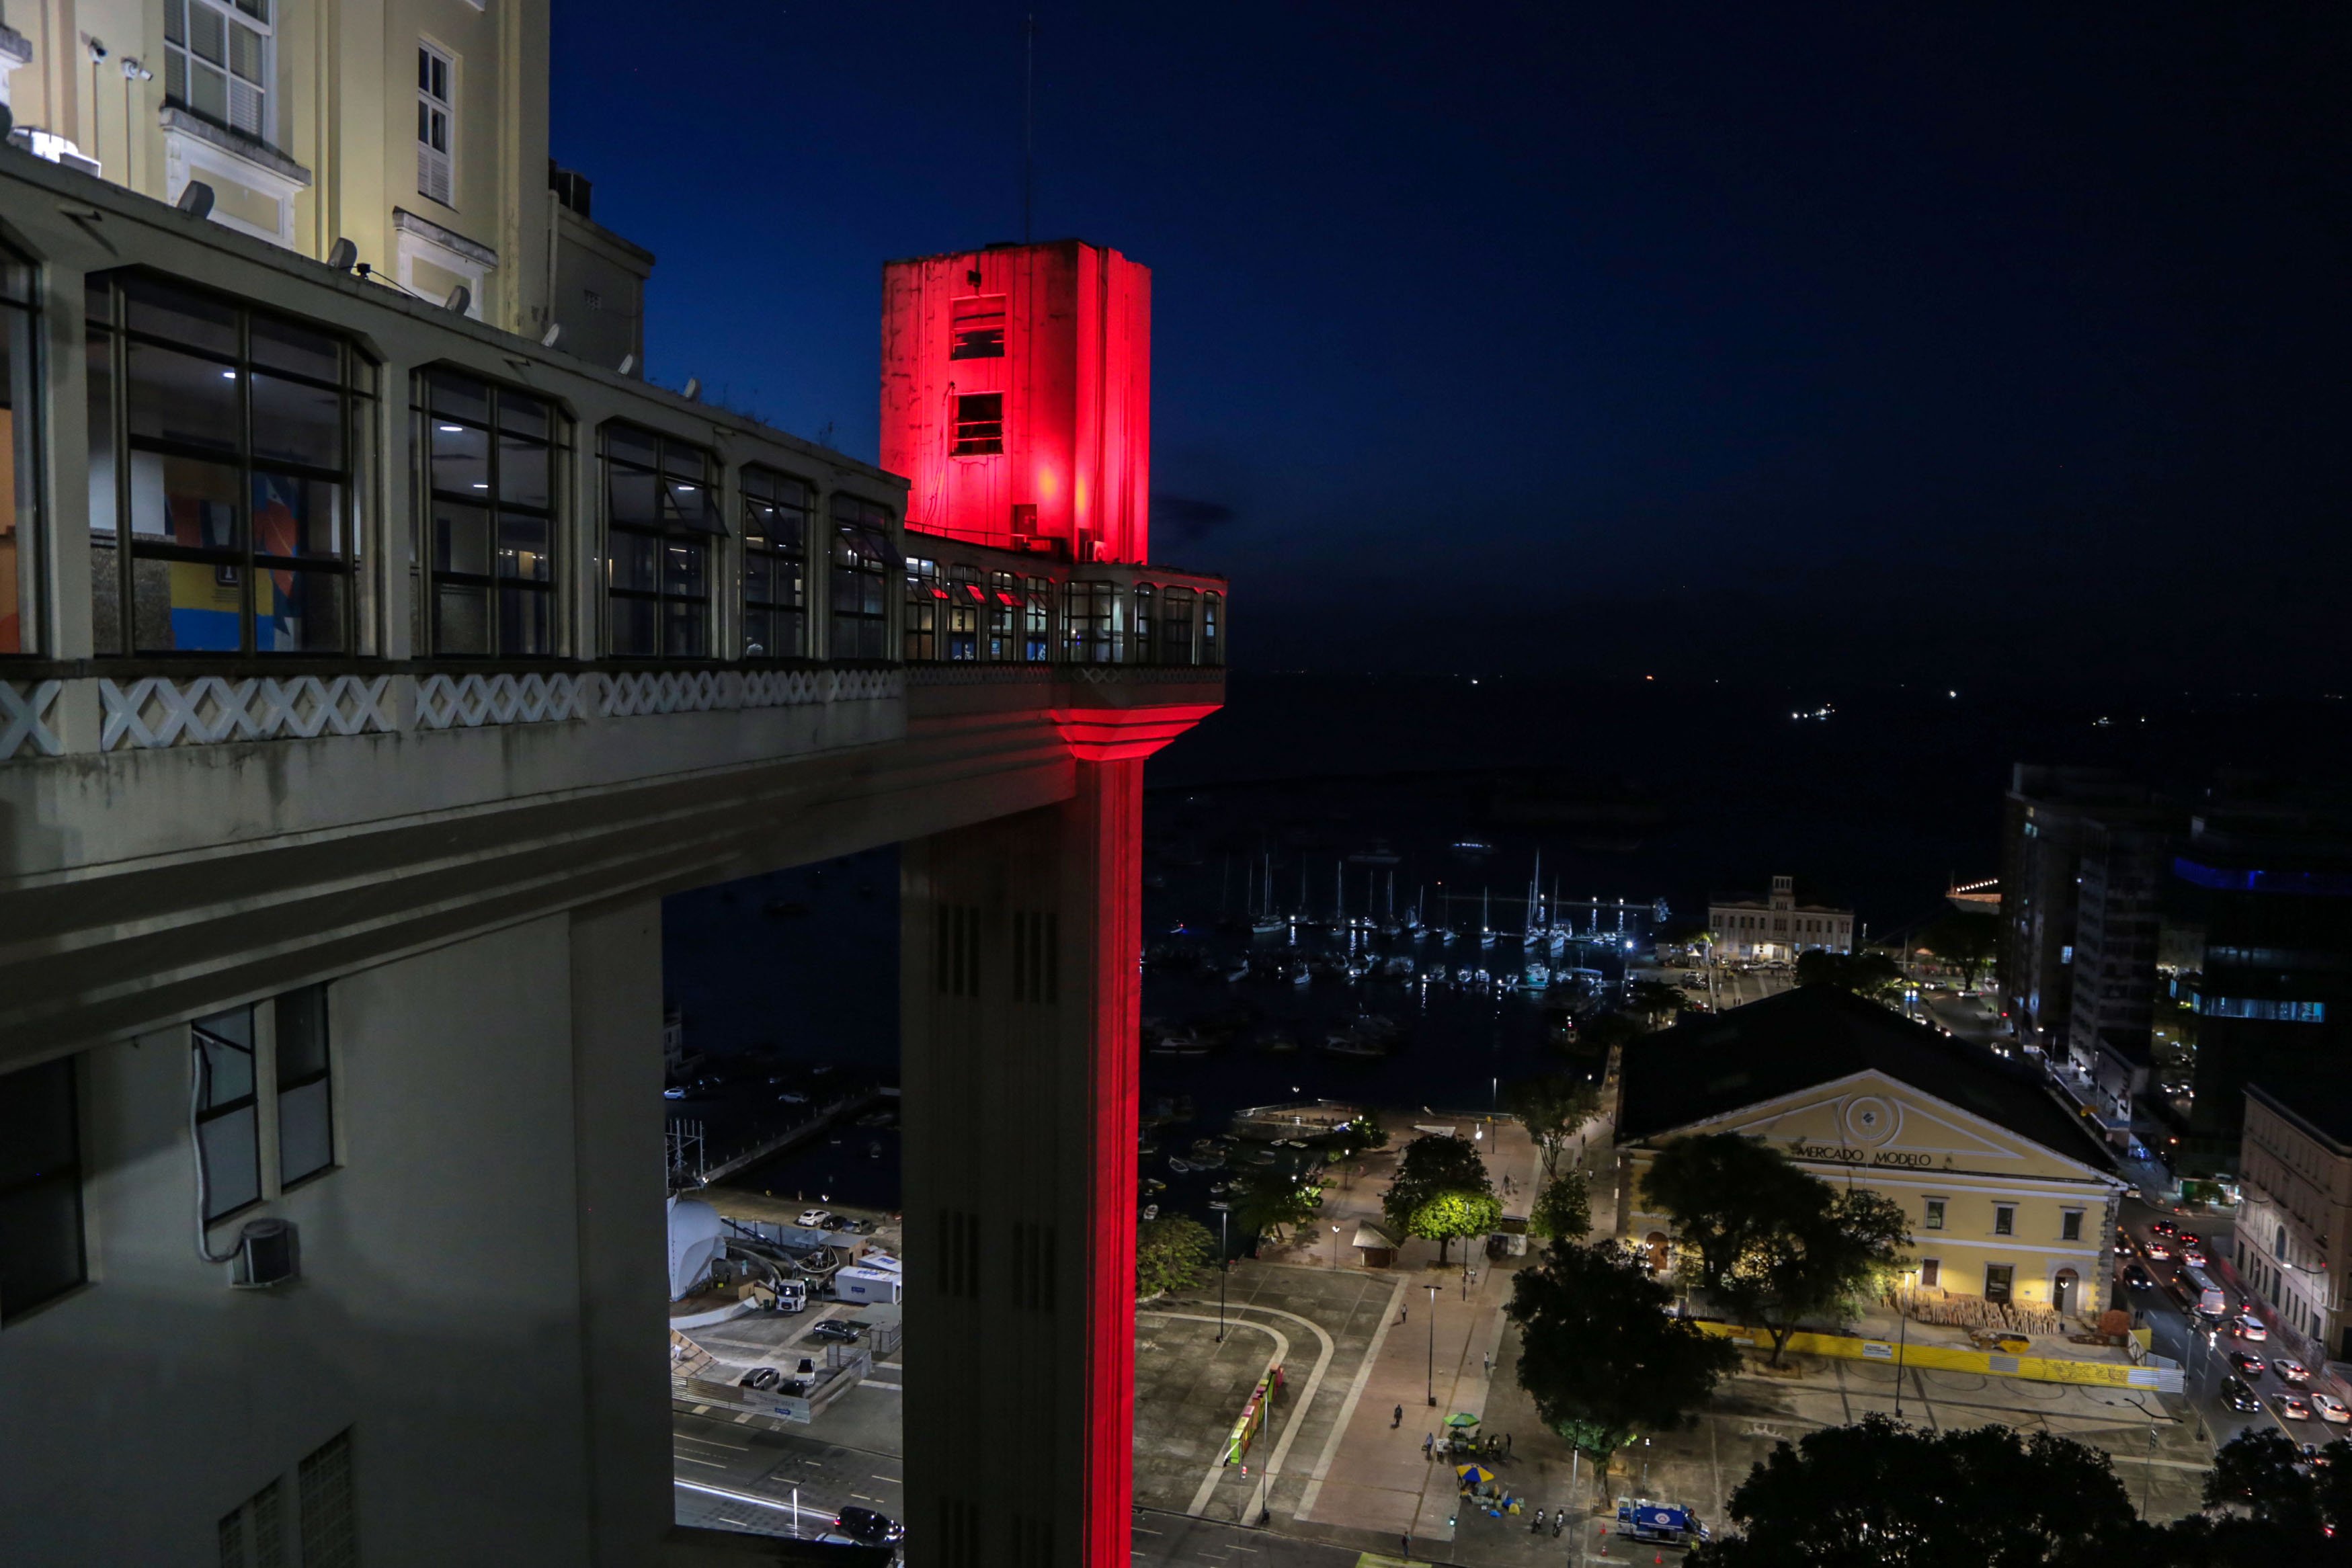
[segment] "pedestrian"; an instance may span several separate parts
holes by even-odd
[[[1531,1533],[1541,1533],[1544,1527],[1544,1511],[1541,1507],[1538,1507],[1535,1511],[1531,1526]]]
[[[1552,1526],[1552,1534],[1556,1540],[1560,1534],[1563,1529],[1566,1516],[1566,1511],[1564,1506],[1555,1511]]]
[[[1507,1458],[1512,1456],[1513,1440],[1511,1434],[1506,1433],[1504,1437],[1505,1454]]]
[[[1493,1361],[1491,1353],[1486,1353],[1482,1357],[1483,1370],[1486,1375],[1491,1375]]]
[[[1423,1447],[1425,1459],[1432,1458],[1433,1446],[1434,1433],[1425,1435]]]
[[[1392,1430],[1401,1427],[1402,1410],[1402,1405],[1398,1404],[1394,1408],[1392,1415]]]
[[[1409,1560],[1412,1554],[1412,1538],[1409,1533],[1402,1536],[1402,1555]]]

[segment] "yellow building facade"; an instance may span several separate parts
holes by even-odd
[[[193,182],[212,192],[212,220],[322,262],[345,239],[373,279],[440,304],[463,288],[465,314],[535,339],[560,326],[558,347],[629,373],[642,367],[642,290],[654,256],[587,219],[587,183],[552,168],[549,132],[549,0],[351,0],[327,5],[255,0],[40,0],[10,8],[11,33],[0,40],[0,88],[19,146],[164,201],[179,201]]]
[[[1922,1291],[2095,1318],[2107,1302],[2118,1202],[2129,1185],[2109,1167],[2097,1143],[2027,1077],[1979,1050],[1948,1040],[1875,1004],[1825,988],[1807,988],[1677,1027],[1627,1049],[1619,1110],[1616,1236],[1649,1249],[1655,1268],[1671,1266],[1674,1225],[1644,1202],[1642,1182],[1661,1149],[1678,1138],[1731,1131],[1769,1145],[1820,1179],[1874,1191],[1900,1205],[1911,1226],[1909,1283]]]

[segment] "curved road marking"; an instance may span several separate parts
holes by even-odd
[[[1186,1511],[1189,1516],[1201,1516],[1226,1467],[1220,1449],[1219,1457],[1212,1460],[1202,1483]],[[1287,1358],[1290,1340],[1278,1330],[1267,1325],[1235,1317],[1229,1317],[1231,1326],[1249,1328],[1267,1334],[1276,1342],[1276,1349],[1266,1362],[1267,1371]],[[1197,1314],[1139,1312],[1137,1315],[1215,1323],[1216,1319]],[[1303,1400],[1292,1416],[1287,1430],[1295,1427],[1306,1406]]]
[[[1296,1521],[1308,1521],[1337,1454],[1340,1443],[1352,1419],[1403,1296],[1407,1281],[1400,1277],[1383,1312],[1381,1323],[1363,1351],[1360,1364],[1293,1516]]]

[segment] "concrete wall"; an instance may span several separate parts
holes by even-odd
[[[90,1284],[0,1333],[0,1563],[38,1564],[216,1563],[216,1521],[336,1432],[352,1427],[363,1561],[380,1563],[571,1563],[647,1561],[636,1545],[667,1521],[667,1396],[657,1351],[661,1337],[658,910],[643,903],[615,913],[547,918],[341,978],[330,988],[340,1167],[215,1230],[217,1250],[247,1218],[276,1213],[300,1227],[303,1279],[274,1291],[238,1291],[194,1254],[184,1029],[92,1050],[81,1058]]]

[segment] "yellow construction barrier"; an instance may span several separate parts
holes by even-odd
[[[2054,1357],[2016,1355],[1946,1346],[1890,1342],[1801,1331],[1790,1335],[1786,1351],[1831,1357],[1882,1362],[1902,1366],[2003,1376],[2051,1383],[2181,1391],[2179,1370]],[[1771,1336],[1763,1329],[1702,1320],[1697,1324],[1705,1332],[1770,1352]]]

